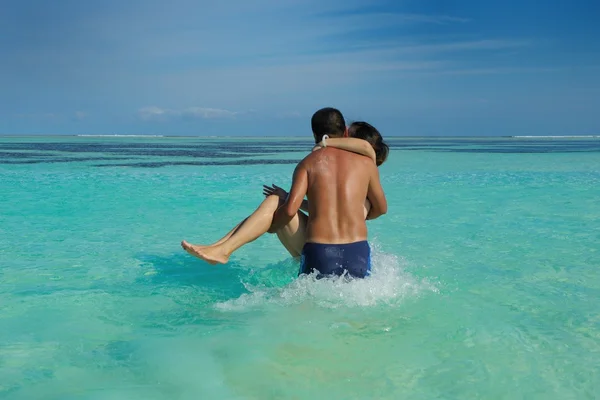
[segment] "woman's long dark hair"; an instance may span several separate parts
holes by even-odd
[[[385,162],[389,153],[389,146],[384,142],[382,137],[378,130],[369,123],[362,121],[358,121],[351,124],[348,129],[348,133],[350,137],[366,140],[372,146],[375,151],[376,157],[376,165],[379,166]]]

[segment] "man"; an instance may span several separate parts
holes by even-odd
[[[275,232],[282,229],[294,219],[306,194],[309,205],[309,213],[306,230],[306,242],[301,253],[301,273],[310,273],[317,270],[319,276],[347,274],[352,277],[363,278],[370,273],[371,265],[370,249],[367,239],[367,229],[364,214],[364,203],[366,198],[372,204],[366,219],[375,219],[387,212],[387,202],[379,178],[378,167],[368,158],[360,155],[335,148],[325,147],[308,155],[297,166],[294,172],[292,185],[288,198],[276,211],[269,232]],[[333,108],[323,108],[313,115],[311,122],[315,143],[320,143],[325,135],[332,138],[347,136],[346,124],[340,111]]]

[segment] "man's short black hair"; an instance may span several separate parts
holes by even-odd
[[[316,144],[317,143],[321,142],[324,135],[328,135],[330,137],[343,137],[346,129],[346,124],[343,116],[341,112],[335,108],[327,107],[319,110],[314,113],[311,120],[311,125]]]

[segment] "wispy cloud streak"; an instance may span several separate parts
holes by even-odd
[[[145,121],[162,121],[173,118],[208,119],[233,118],[240,113],[223,109],[199,107],[191,107],[179,110],[162,108],[154,106],[150,106],[148,107],[144,107],[138,110],[138,116]]]

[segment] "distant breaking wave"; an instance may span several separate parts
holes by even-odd
[[[83,134],[79,134],[78,137],[164,137],[164,135],[125,135],[119,134],[107,135],[103,135]]]
[[[572,135],[552,136],[544,136],[534,135],[530,135],[528,136],[509,136],[512,138],[600,138],[600,135]]]

